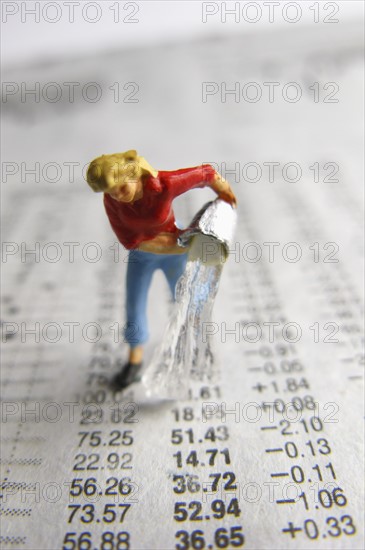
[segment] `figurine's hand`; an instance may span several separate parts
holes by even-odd
[[[217,172],[213,181],[211,184],[211,188],[216,192],[219,198],[230,204],[234,209],[237,205],[237,201],[235,196],[228,182]]]
[[[228,203],[234,208],[238,207],[237,206],[237,201],[235,196],[231,188],[229,186],[229,189],[218,193],[218,198]]]

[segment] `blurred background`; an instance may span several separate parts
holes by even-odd
[[[332,128],[335,110],[323,103],[327,91],[321,90],[323,97],[315,98],[320,92],[309,88],[317,79],[323,85],[333,79],[337,82],[347,70],[354,71],[361,52],[363,2],[317,3],[312,6],[307,2],[277,5],[241,2],[104,2],[59,3],[4,2],[2,6],[2,48],[4,129],[8,136],[2,147],[5,159],[46,162],[52,150],[58,150],[55,159],[85,162],[102,152],[138,148],[155,164],[167,168],[221,158],[254,161],[257,155],[278,154],[273,148],[282,146],[288,135],[305,139],[312,130],[311,118],[326,117],[323,132],[343,138],[342,127]],[[282,88],[292,80],[302,88],[302,98],[297,102],[283,101]],[[361,82],[348,79],[340,93],[361,96]],[[275,101],[269,102],[269,87],[262,82],[280,82],[272,91]],[[352,115],[357,111],[353,102],[353,111],[346,114],[347,127],[353,128]],[[252,80],[258,84],[246,90],[243,86]],[[269,151],[263,150],[262,133],[269,146]],[[236,88],[238,96],[223,93]],[[316,134],[325,148],[317,123]],[[259,85],[263,96],[256,100]],[[312,109],[314,98],[319,104]],[[25,93],[28,88],[36,93]]]

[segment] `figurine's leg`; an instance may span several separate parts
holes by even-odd
[[[127,363],[119,373],[114,377],[113,382],[114,386],[121,390],[134,382],[139,380],[143,356],[143,344],[148,340],[147,305],[148,292],[152,279],[153,273],[158,267],[157,255],[138,251],[131,251],[128,258],[128,262],[126,286],[127,298],[126,302],[127,320],[124,336],[126,341],[130,346],[129,358]]]
[[[147,303],[148,293],[154,271],[158,267],[156,255],[135,250],[130,252],[128,260],[127,277],[126,283],[127,301],[126,306],[127,320],[125,332],[125,339],[129,344],[132,350],[139,348],[148,340]],[[132,361],[136,363],[141,361]]]
[[[169,285],[173,299],[175,299],[175,292],[176,284],[178,280],[185,270],[187,259],[187,254],[179,254],[175,255],[166,255],[161,261],[160,266],[165,275]]]

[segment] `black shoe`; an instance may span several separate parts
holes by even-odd
[[[122,368],[122,370],[113,378],[112,382],[113,386],[119,390],[121,390],[133,383],[140,381],[141,377],[140,377],[142,366],[142,362],[137,364],[129,362]]]

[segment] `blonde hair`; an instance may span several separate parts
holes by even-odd
[[[152,168],[144,158],[138,155],[136,150],[129,150],[125,152],[99,156],[89,164],[87,172],[87,182],[94,192],[101,192],[110,191],[122,181],[127,180],[139,179],[142,175],[147,174],[157,177],[158,171]]]

